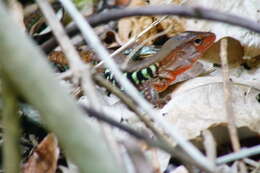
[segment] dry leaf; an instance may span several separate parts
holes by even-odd
[[[29,159],[23,166],[23,168],[22,172],[25,173],[54,173],[56,172],[58,156],[59,156],[59,152],[58,143],[56,137],[55,138],[54,134],[49,134],[48,136],[43,139],[43,140],[37,147],[30,158]]]
[[[220,57],[220,43],[222,39],[227,39],[228,43],[227,56],[228,54],[228,64],[232,66],[236,65],[240,65],[243,62],[244,50],[242,46],[239,41],[231,37],[225,37],[223,38],[222,38],[215,43],[214,42],[213,46],[208,49],[201,59],[209,61],[213,63],[220,64],[221,64]]]
[[[201,77],[190,80],[186,82],[173,92],[171,101],[160,111],[165,114],[165,119],[176,126],[184,137],[190,139],[199,135],[201,131],[215,124],[226,123],[226,119],[224,107],[224,100],[222,79],[218,77]],[[260,91],[260,83],[256,81],[248,81],[232,78],[234,84],[232,87],[233,104],[234,114],[236,118],[236,124],[238,127],[245,126],[254,131],[260,133],[259,122],[260,124],[260,104],[256,98]]]
[[[140,17],[134,17],[122,19],[118,22],[118,30],[119,38],[120,38],[122,42],[126,42],[131,38],[138,35],[141,32],[156,20],[159,19],[158,17],[144,16]],[[168,18],[162,21],[155,27],[154,27],[147,32],[140,38],[140,42],[141,42],[156,35],[156,34],[166,30],[169,32],[165,34],[169,37],[170,37],[174,35],[178,32],[180,32],[184,31],[184,22],[178,18],[174,17],[168,17]],[[148,5],[152,5],[166,3],[163,1],[150,1],[149,4],[147,2],[139,0],[132,0],[129,6],[130,7],[136,7]],[[145,44],[147,45],[152,44],[152,41],[150,41]],[[174,1],[175,4],[179,4],[181,2],[177,1]]]
[[[61,51],[53,51],[49,54],[48,58],[50,61],[61,65],[68,65],[68,61],[65,56],[63,52]],[[83,50],[79,51],[79,54],[83,62],[88,63],[94,60],[98,60],[97,59],[94,53],[94,52],[87,50]]]
[[[116,0],[116,5],[121,6],[126,6],[132,1],[130,0]]]

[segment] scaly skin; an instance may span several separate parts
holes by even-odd
[[[216,37],[214,33],[206,32],[185,32],[172,38],[164,44],[158,54],[157,53],[154,57],[160,60],[156,63],[158,64],[158,69],[156,78],[149,80],[136,87],[144,92],[144,96],[152,103],[160,107],[165,101],[159,99],[159,93],[165,91],[170,85],[174,84],[177,77],[192,68],[193,65],[214,42]],[[160,57],[157,55],[164,55],[164,57]],[[150,63],[145,63],[148,65]]]
[[[153,88],[158,92],[161,92],[167,89],[175,80],[177,76],[183,73],[192,68],[192,66],[214,42],[216,37],[214,33],[204,32],[185,32],[181,34],[194,35],[190,40],[184,42],[184,43],[177,47],[173,50],[164,58],[160,61],[158,62],[159,66],[158,75],[157,79],[152,84]],[[160,51],[164,51],[165,45],[164,45]]]
[[[137,84],[135,81],[134,85],[141,91],[143,91],[144,95],[148,100],[154,104],[158,105],[158,102],[163,103],[159,99],[159,93],[165,91],[169,86],[174,84],[177,77],[193,67],[193,65],[214,42],[216,37],[214,33],[206,32],[183,32],[173,37],[166,42],[162,47],[159,52],[143,60],[134,60],[128,64],[126,71],[131,73],[141,70],[148,67],[152,64],[156,64],[158,68],[155,75],[152,78],[145,81],[139,81]],[[56,56],[54,59],[57,60]]]

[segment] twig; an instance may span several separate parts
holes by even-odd
[[[133,50],[131,52],[126,58],[124,61],[124,63],[123,63],[121,68],[123,69],[127,69],[126,68],[128,64],[132,58],[136,53],[138,51],[148,42],[157,38],[163,35],[164,35],[172,29],[172,25],[165,30],[147,39],[141,43]]]
[[[69,64],[74,76],[74,82],[77,83],[79,82],[79,79],[82,72],[82,70],[84,67],[84,65],[78,53],[70,41],[70,40],[63,28],[61,24],[57,18],[54,11],[48,2],[49,1],[43,0],[36,0],[38,4],[48,23],[57,39],[65,55],[68,60]]]
[[[176,155],[179,156],[178,158],[193,164],[195,164],[195,161],[193,160],[189,160],[189,159],[185,153],[177,148],[174,149],[167,144],[160,140],[150,138],[145,135],[144,135],[125,125],[114,120],[105,114],[103,113],[98,112],[83,105],[81,105],[82,109],[89,115],[94,117],[99,120],[109,124],[126,132],[131,135],[140,140],[142,140],[152,147],[156,147],[161,149],[169,153],[173,156],[177,158]]]
[[[256,168],[260,167],[260,163],[254,160],[246,158],[244,158],[243,161],[247,164],[252,166]]]
[[[139,118],[146,126],[148,128],[153,132],[160,142],[161,142],[168,145],[167,146],[172,150],[174,148],[175,148],[175,144],[170,140],[169,139],[163,131],[155,126],[150,118],[138,109],[136,104],[134,103],[132,99],[131,99],[125,94],[120,90],[114,86],[109,82],[106,80],[101,76],[96,74],[95,76],[94,74],[94,80],[100,85],[104,87],[119,98],[120,98],[122,102],[126,104],[132,111],[136,113],[136,114]],[[182,149],[178,148],[175,149],[174,150],[174,158],[175,156],[178,160],[179,159],[188,164],[192,164],[194,163],[187,155]]]
[[[134,8],[118,9],[108,10],[102,13],[93,15],[87,18],[88,22],[93,26],[95,26],[106,23],[112,20],[117,20],[124,17],[139,16],[167,15],[177,15],[183,17],[194,17],[192,18],[211,20],[231,24],[245,28],[260,33],[260,26],[257,22],[243,17],[239,17],[239,16],[226,13],[217,11],[218,10],[209,9],[198,7],[192,7],[180,6],[168,5],[166,6],[153,6]],[[50,52],[53,49],[57,46],[55,39],[51,39],[46,42],[41,46],[46,53]],[[68,35],[73,36],[79,32],[75,24],[71,24],[67,29]]]
[[[146,28],[140,33],[138,35],[131,38],[122,46],[112,53],[111,56],[112,57],[116,56],[118,54],[124,50],[139,39],[147,32],[152,28],[157,25],[162,21],[168,17],[166,16],[163,17],[159,19],[160,20],[155,21]],[[95,66],[95,68],[96,68],[100,67],[103,63],[103,61],[100,62],[100,63]]]
[[[226,116],[228,124],[228,129],[231,141],[232,147],[235,152],[238,152],[240,149],[240,144],[238,135],[235,123],[235,116],[233,111],[232,102],[233,102],[232,99],[231,82],[229,80],[229,72],[227,56],[227,48],[228,44],[227,39],[222,39],[224,40],[221,40],[220,50],[220,54],[222,67],[223,79],[224,99],[225,108]],[[245,165],[242,161],[237,162],[241,172],[242,173],[247,173]]]
[[[94,31],[89,24],[77,10],[71,2],[67,0],[59,0],[67,10],[78,26],[82,33],[83,37],[89,46],[93,48],[101,60],[103,60],[107,68],[109,68],[119,83],[125,90],[127,94],[133,98],[135,102],[153,118],[165,131],[167,133],[178,143],[185,152],[190,155],[190,156],[201,168],[210,172],[213,172],[214,168],[214,164],[208,160],[203,156],[199,150],[181,136],[177,131],[174,126],[175,125],[170,124],[164,120],[161,116],[158,116],[157,112],[155,112],[152,106],[147,102],[130,82],[126,78],[119,69],[114,61],[110,56],[108,52],[102,45],[100,41],[96,35]]]
[[[162,17],[161,17],[152,23],[143,30],[137,35],[129,39],[126,43],[111,54],[111,57],[113,57],[121,52],[131,45],[139,39],[146,33],[151,29],[157,25],[162,21],[166,19],[169,16],[164,16]],[[96,68],[100,67],[103,64],[102,60],[100,63],[96,65]],[[172,0],[167,0],[165,4],[170,4]]]
[[[108,10],[108,11],[91,16],[91,17],[87,20],[95,26],[97,25],[106,23],[112,20],[117,20],[124,17],[138,16],[169,15],[177,15],[183,17],[190,17],[199,19],[203,19],[217,21],[234,25],[246,28],[259,33],[260,31],[260,27],[256,21],[255,23],[255,21],[234,15],[222,12],[220,12],[217,10],[209,9],[201,7],[191,7],[183,6],[167,5],[163,5],[159,6],[153,6],[133,8],[119,9]]]
[[[83,83],[83,90],[88,98],[89,103],[90,101],[90,106],[94,109],[101,113],[104,112],[103,108],[96,91],[94,82],[93,82],[91,73],[85,73],[84,76],[82,83]],[[106,142],[116,160],[119,168],[120,166],[123,170],[124,168],[122,161],[122,158],[117,149],[118,147],[115,137],[112,133],[111,128],[108,126],[104,126],[104,124],[100,124],[100,128],[104,136]],[[90,70],[91,69],[87,70],[90,71]]]
[[[223,164],[237,160],[238,160],[248,157],[255,155],[260,154],[260,145],[256,145],[258,146],[250,147],[252,148],[242,149],[238,152],[233,153],[217,158],[216,163],[216,164],[221,165],[219,164]]]
[[[240,150],[240,145],[238,136],[235,123],[235,116],[233,111],[232,102],[232,97],[231,84],[229,80],[229,73],[227,57],[227,39],[222,39],[221,42],[220,54],[222,66],[223,78],[224,99],[225,108],[227,121],[228,121],[228,128],[231,140],[232,146],[234,151],[237,152]]]
[[[145,157],[145,153],[140,149],[140,145],[138,145],[138,143],[134,140],[128,139],[122,142],[124,146],[126,149],[127,153],[129,156],[132,162],[133,168],[134,166],[135,173],[151,173],[155,172],[152,167],[151,163],[147,161],[147,157]]]
[[[156,128],[151,119],[146,115],[138,109],[137,105],[135,104],[131,98],[130,98],[120,90],[114,86],[109,82],[106,80],[101,76],[96,74],[95,76],[94,74],[94,80],[100,85],[104,87],[119,98],[120,98],[122,102],[126,104],[130,109],[131,110],[136,113],[136,114],[139,118],[146,126],[148,128],[158,137],[161,138],[159,137],[163,138],[164,134],[163,133],[160,129]]]
[[[4,169],[6,173],[15,173],[20,172],[20,160],[21,162],[20,153],[20,148],[19,144],[20,136],[20,128],[18,114],[17,115],[18,111],[17,99],[13,89],[11,87],[7,80],[2,80],[3,91],[2,91],[4,107],[3,108],[3,115],[4,137],[4,149],[3,153],[4,153],[3,157],[4,161]]]
[[[203,142],[206,153],[208,158],[214,162],[215,162],[217,154],[216,142],[212,134],[209,130],[205,130],[202,132],[204,140]]]

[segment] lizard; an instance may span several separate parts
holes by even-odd
[[[216,37],[214,33],[208,32],[203,32],[187,31],[178,34],[174,36],[164,43],[162,47],[158,51],[152,50],[152,55],[143,59],[138,57],[131,61],[124,70],[124,75],[135,85],[137,89],[141,91],[146,99],[155,105],[159,105],[165,101],[160,100],[158,94],[166,90],[170,86],[177,82],[184,81],[179,79],[179,77],[189,70],[195,65],[197,61],[203,54],[214,42]],[[118,86],[119,86],[108,68],[104,72],[104,76],[113,83]],[[56,61],[60,59],[56,56],[51,56],[54,58],[48,58]]]
[[[215,34],[210,32],[199,32],[187,31],[176,35],[169,39],[161,48],[158,52],[150,57],[145,59],[141,61],[133,61],[128,64],[125,70],[128,71],[124,73],[129,80],[140,90],[144,93],[145,98],[152,103],[155,104],[163,102],[157,99],[159,98],[158,94],[166,90],[169,86],[175,84],[177,77],[181,75],[192,68],[197,61],[203,54],[214,42],[216,38]],[[111,81],[116,83],[114,79],[109,70],[105,70],[105,77]]]

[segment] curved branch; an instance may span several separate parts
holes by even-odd
[[[230,14],[211,9],[208,9],[200,7],[190,7],[180,6],[168,5],[166,6],[153,6],[134,8],[116,9],[105,11],[105,12],[90,16],[86,18],[91,25],[95,26],[106,23],[112,20],[117,20],[124,17],[139,16],[167,15],[177,15],[183,17],[191,17],[199,19],[203,19],[216,21],[230,24],[242,27],[260,33],[260,25],[256,22],[246,18],[235,15]],[[43,50],[47,53],[49,52],[57,46],[57,44],[54,37],[46,42],[41,46]],[[78,33],[78,29],[75,24],[71,24],[67,29],[68,35],[73,36]]]

